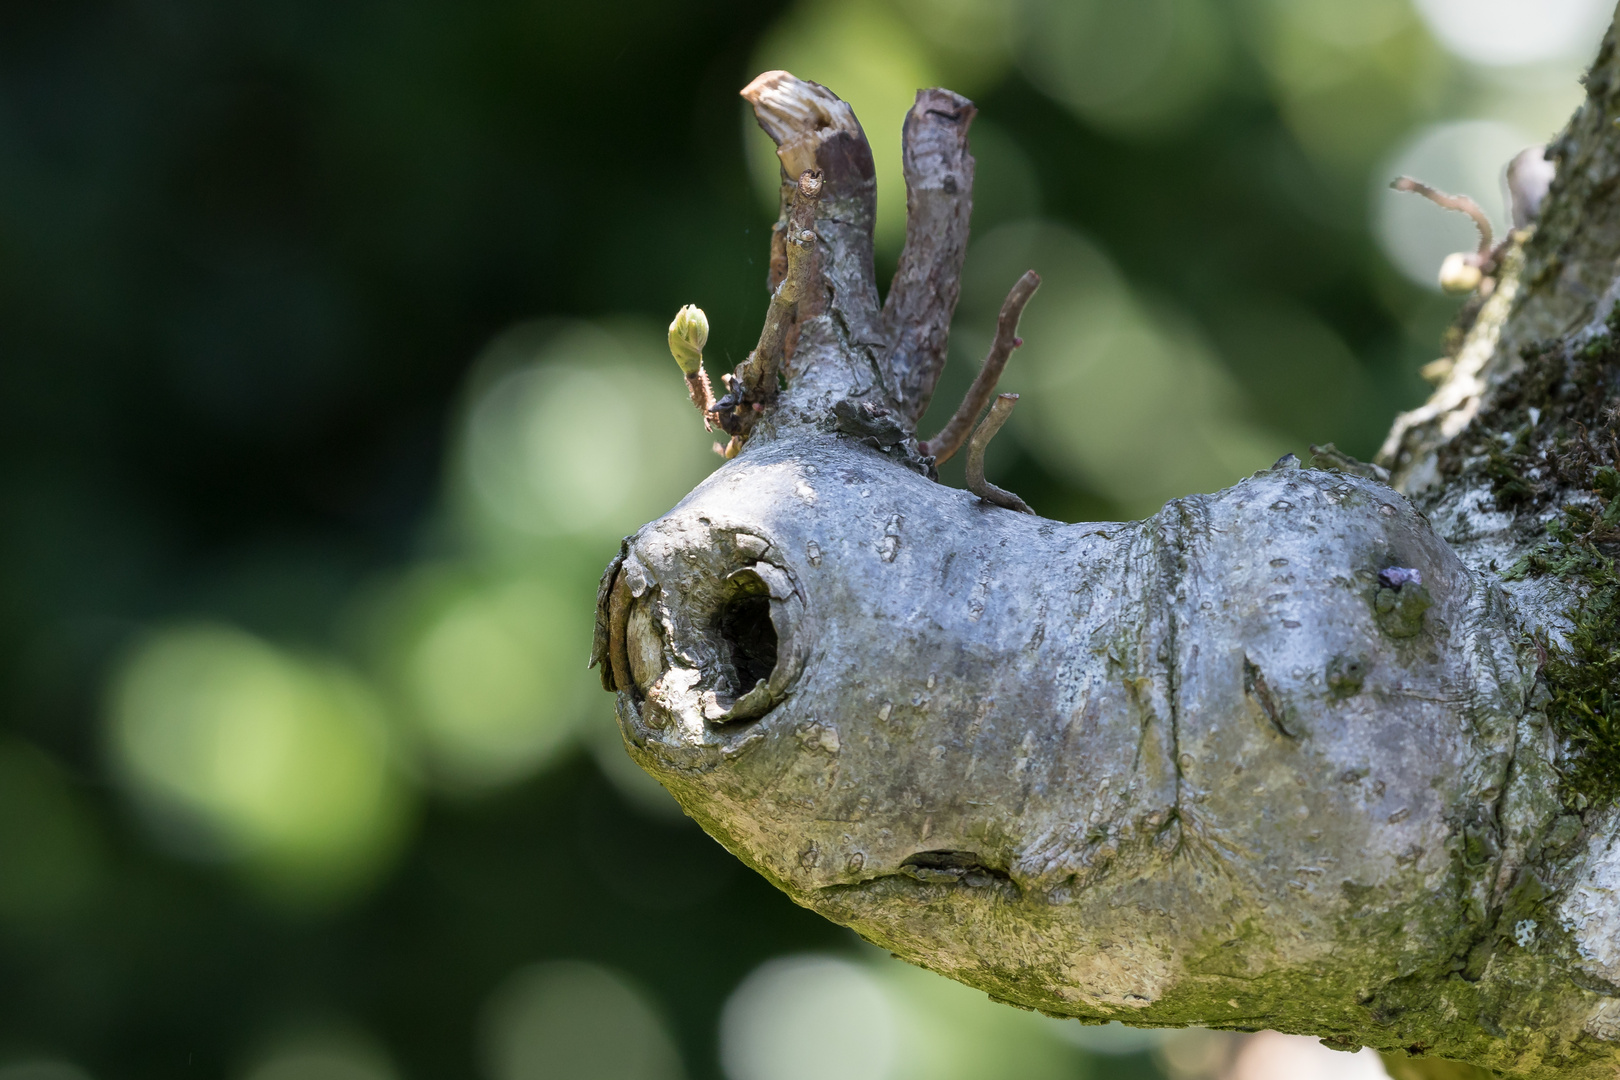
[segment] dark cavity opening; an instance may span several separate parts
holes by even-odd
[[[977,888],[985,887],[997,881],[1008,882],[1010,878],[1006,870],[985,865],[977,852],[953,850],[933,850],[914,853],[903,861],[900,868],[901,873],[928,884],[945,884],[958,883]]]
[[[951,850],[933,850],[914,853],[903,861],[902,866],[949,870],[966,870],[979,869],[1002,876],[1006,876],[1005,872],[986,867],[978,853],[969,851]]]
[[[735,693],[739,696],[748,692],[761,680],[768,680],[777,663],[778,640],[775,627],[771,620],[769,596],[749,591],[729,597],[720,609],[717,629],[726,651],[726,657],[736,676]]]

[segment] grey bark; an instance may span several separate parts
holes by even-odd
[[[1501,511],[1488,447],[1515,431],[1533,452],[1542,414],[1573,417],[1555,380],[1526,379],[1523,345],[1551,341],[1568,356],[1607,331],[1620,249],[1616,60],[1612,29],[1588,84],[1591,97],[1556,148],[1561,170],[1533,237],[1513,240],[1434,400],[1398,422],[1385,451],[1395,483],[1284,461],[1221,492],[1175,500],[1146,522],[1065,524],[1015,512],[936,483],[913,430],[938,373],[964,245],[972,166],[963,140],[972,105],[943,91],[923,91],[907,127],[911,213],[905,259],[881,316],[871,266],[872,159],[851,111],[826,89],[771,72],[745,91],[784,160],[784,222],[799,173],[820,168],[825,184],[815,210],[816,264],[799,301],[782,391],[753,427],[741,454],[627,543],[602,580],[596,649],[628,749],[716,839],[796,900],[906,958],[1019,1005],[1086,1021],[1279,1030],[1536,1076],[1620,1075],[1620,810],[1569,793],[1574,747],[1547,719],[1546,656],[1567,640],[1586,583],[1499,573],[1540,543],[1548,507],[1591,496],[1545,481],[1540,504]],[[1596,378],[1614,404],[1614,371]],[[949,125],[930,110],[952,101]]]
[[[967,135],[977,110],[968,99],[944,89],[924,89],[906,119],[903,134],[903,166],[907,189],[907,237],[883,310],[883,330],[891,346],[886,358],[886,369],[904,421],[913,428],[927,408],[946,355],[950,322],[959,294],[960,274],[967,248],[975,161],[968,148]]]

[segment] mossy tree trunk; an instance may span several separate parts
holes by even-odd
[[[1274,1029],[1533,1076],[1620,1075],[1620,641],[1620,475],[1616,475],[1620,281],[1620,66],[1611,29],[1588,82],[1589,99],[1553,149],[1559,174],[1534,230],[1514,237],[1455,346],[1451,374],[1427,406],[1399,419],[1384,451],[1393,487],[1373,468],[1325,456],[1306,469],[1290,458],[1217,494],[1177,499],[1145,522],[1060,524],[937,484],[915,430],[942,365],[971,201],[970,102],[943,91],[923,91],[905,129],[910,225],[899,272],[881,307],[871,263],[873,162],[855,115],[827,89],[773,72],[745,90],[783,159],[783,212],[774,253],[772,322],[708,418],[734,435],[736,456],[666,515],[629,538],[602,581],[596,647],[629,750],[713,836],[792,897],[904,957],[1019,1005],[1091,1022]]]

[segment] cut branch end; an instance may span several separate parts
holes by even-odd
[[[778,145],[778,155],[786,177],[800,177],[805,171],[816,169],[818,153],[823,143],[841,133],[865,139],[851,106],[824,86],[795,76],[782,69],[760,74],[739,93],[753,107],[758,124]]]

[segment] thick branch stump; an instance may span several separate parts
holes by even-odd
[[[1611,499],[1590,486],[1610,459],[1620,351],[1610,330],[1620,229],[1609,228],[1620,155],[1612,31],[1561,153],[1561,176],[1528,249],[1514,241],[1435,401],[1399,422],[1386,451],[1401,491],[1370,478],[1374,469],[1305,469],[1290,457],[1218,494],[1177,499],[1145,522],[1064,524],[1014,512],[938,484],[914,430],[943,363],[971,201],[970,103],[943,90],[923,91],[906,127],[911,230],[896,282],[880,310],[871,265],[872,160],[852,111],[825,88],[770,72],[744,91],[782,151],[785,232],[793,206],[813,218],[814,263],[781,346],[785,388],[761,406],[738,456],[627,543],[602,580],[596,648],[629,751],[720,842],[798,901],[908,959],[1019,1005],[1088,1021],[1281,1030],[1538,1076],[1620,1074],[1620,812],[1588,763],[1607,759],[1554,722],[1571,689],[1557,659],[1604,630],[1589,615],[1616,538],[1598,525]],[[1579,575],[1546,569],[1546,522],[1563,514],[1586,530],[1559,542],[1594,558]],[[1515,473],[1530,495],[1503,500],[1503,435],[1518,463],[1580,447],[1581,463]],[[823,177],[814,211],[792,194],[807,169]]]

